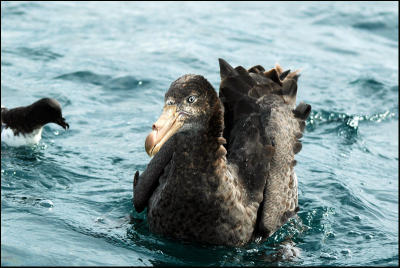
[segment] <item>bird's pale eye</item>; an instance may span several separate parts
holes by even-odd
[[[166,105],[173,105],[174,103],[174,101],[170,99],[166,101]]]
[[[187,100],[189,102],[187,103],[192,103],[196,101],[197,97],[196,99],[196,96],[189,96]]]

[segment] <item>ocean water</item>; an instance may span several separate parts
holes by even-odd
[[[65,131],[55,124],[45,125],[39,146],[14,148],[1,144],[1,265],[129,265],[260,266],[287,265],[294,266],[341,265],[398,266],[398,118],[398,2],[173,2],[15,2],[1,1],[1,104],[10,107],[27,105],[43,97],[55,97],[61,104],[70,129]],[[202,245],[171,240],[149,232],[145,213],[136,213],[132,208],[132,181],[135,170],[143,171],[150,159],[144,151],[144,139],[162,110],[163,97],[171,82],[186,73],[202,74],[219,90],[219,58],[223,58],[234,66],[241,65],[248,68],[259,63],[268,69],[278,62],[286,69],[301,69],[297,100],[312,104],[312,110],[303,138],[303,149],[297,156],[296,172],[299,178],[299,217],[290,221],[264,243],[253,243],[241,248]]]

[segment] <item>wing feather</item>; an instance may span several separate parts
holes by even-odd
[[[147,207],[150,198],[154,191],[157,187],[159,183],[159,179],[164,172],[168,164],[171,160],[173,155],[173,138],[171,138],[163,145],[158,153],[152,158],[147,167],[145,171],[139,176],[139,171],[136,171],[133,182],[133,203],[136,211],[140,213]]]
[[[311,110],[311,106],[302,102],[293,110],[296,102],[298,71],[292,72],[283,70],[278,64],[268,72],[260,65],[256,65],[247,71],[241,66],[234,68],[220,58],[221,79],[220,90],[220,98],[225,108],[224,120],[225,124],[224,136],[227,141],[227,157],[229,165],[236,165],[239,171],[240,181],[248,192],[248,202],[256,202],[260,204],[258,212],[256,229],[254,235],[266,238],[270,236],[292,216],[298,211],[297,182],[297,177],[294,171],[295,162],[294,155],[300,151],[302,147],[299,140],[302,136],[306,120]]]

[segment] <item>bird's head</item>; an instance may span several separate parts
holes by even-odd
[[[189,74],[181,77],[172,83],[169,89],[165,95],[165,101],[163,111],[158,120],[153,124],[151,133],[146,137],[145,148],[147,153],[151,156],[155,155],[166,141],[175,134],[181,132],[185,132],[200,133],[208,130],[210,120],[216,112],[220,112],[221,109],[219,99],[212,85],[202,76]]]
[[[58,101],[52,98],[42,98],[36,102],[31,105],[30,116],[36,121],[35,123],[39,125],[44,125],[48,123],[55,123],[59,125],[65,129],[69,128],[69,125],[62,116],[61,106]]]

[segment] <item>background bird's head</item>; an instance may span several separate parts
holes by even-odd
[[[221,114],[221,105],[217,94],[212,86],[203,76],[189,74],[181,77],[172,83],[169,89],[165,95],[165,101],[163,111],[158,120],[153,124],[151,133],[147,136],[145,146],[147,153],[151,156],[155,155],[167,140],[176,133],[185,132],[190,132],[196,135],[207,131],[210,126],[210,120],[217,115]]]
[[[48,123],[55,123],[59,125],[65,129],[69,128],[69,125],[62,116],[61,106],[57,100],[50,98],[42,98],[36,102],[31,105],[30,106],[29,118],[30,116],[36,125],[42,126]]]

